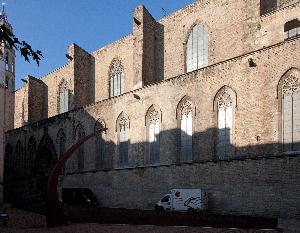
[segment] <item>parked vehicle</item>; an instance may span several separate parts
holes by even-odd
[[[62,191],[62,201],[64,204],[71,205],[83,205],[94,206],[98,206],[99,204],[96,197],[92,191],[90,189],[86,188],[63,188]]]
[[[156,204],[155,209],[161,211],[180,211],[184,212],[205,211],[207,208],[207,197],[206,193],[199,189],[173,189],[167,194]]]

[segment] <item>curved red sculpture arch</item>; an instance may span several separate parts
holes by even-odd
[[[100,128],[93,133],[89,135],[88,135],[81,139],[75,144],[70,147],[63,155],[56,164],[53,169],[49,178],[47,188],[47,195],[46,212],[47,226],[49,227],[53,227],[63,225],[65,222],[64,216],[63,207],[62,203],[59,201],[57,189],[58,182],[58,178],[65,163],[80,146],[88,140],[102,133],[102,132],[107,130],[107,128]]]

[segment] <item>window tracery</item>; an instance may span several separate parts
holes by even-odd
[[[160,132],[160,113],[157,109],[152,106],[151,106],[148,111],[147,117],[148,119],[147,128],[148,126],[148,132],[149,152],[149,160],[151,164],[158,164],[160,161],[160,140],[159,136]]]
[[[110,86],[110,97],[112,97],[120,95],[124,93],[124,76],[123,71],[124,69],[121,60],[115,57],[111,63],[109,70]]]

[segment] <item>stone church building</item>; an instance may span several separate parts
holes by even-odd
[[[300,7],[300,0],[199,0],[159,20],[154,19],[144,6],[138,6],[133,13],[133,29],[131,34],[91,53],[73,43],[67,48],[67,64],[40,78],[28,76],[22,88],[14,91],[14,80],[9,78],[7,87],[9,106],[14,108],[7,110],[5,139],[4,172],[4,201],[13,203],[28,202],[41,202],[45,197],[46,183],[52,167],[63,153],[80,138],[93,132],[98,127],[108,127],[107,131],[98,137],[90,140],[80,147],[67,163],[61,178],[60,186],[90,188],[96,195],[101,205],[109,207],[117,207],[151,209],[160,198],[172,188],[200,188],[208,192],[209,212],[215,213],[260,216],[284,219],[300,219]],[[13,61],[8,58],[9,70]]]

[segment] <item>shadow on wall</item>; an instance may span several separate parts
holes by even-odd
[[[27,201],[40,202],[45,199],[47,181],[51,171],[58,158],[72,144],[66,145],[67,141],[75,143],[79,138],[92,132],[99,127],[108,127],[108,131],[116,131],[118,144],[110,140],[105,133],[94,139],[86,145],[78,149],[71,160],[66,164],[65,176],[77,174],[92,173],[103,171],[131,170],[136,168],[147,167],[174,166],[187,163],[191,164],[216,163],[223,161],[233,162],[238,160],[255,159],[262,157],[272,158],[288,156],[300,156],[300,142],[291,143],[283,145],[279,143],[267,144],[260,143],[261,138],[257,137],[257,144],[239,147],[233,139],[234,132],[229,128],[211,128],[203,132],[191,132],[186,125],[181,125],[185,130],[177,129],[158,131],[151,129],[152,125],[144,126],[149,128],[147,138],[138,143],[130,143],[130,131],[135,129],[124,121],[119,121],[120,127],[106,126],[104,121],[96,120],[84,111],[85,122],[89,122],[89,127],[85,128],[69,116],[69,112],[8,132],[5,159],[4,182],[4,201],[16,203]],[[70,133],[64,133],[63,125],[74,130]],[[52,127],[56,127],[58,132],[54,136]],[[290,151],[283,152],[286,147]],[[21,139],[15,143],[16,138]]]

